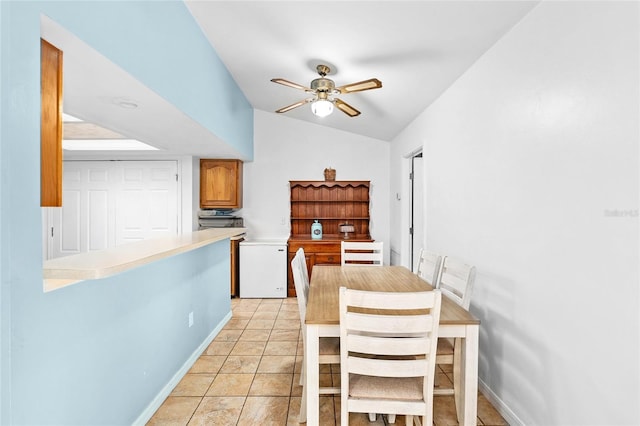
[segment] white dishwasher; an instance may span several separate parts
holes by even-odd
[[[240,271],[239,276],[240,298],[287,298],[287,245],[286,240],[245,240],[240,243]]]

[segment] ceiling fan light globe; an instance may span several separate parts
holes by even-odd
[[[329,115],[333,112],[333,103],[327,100],[321,100],[317,100],[311,103],[311,109],[313,114],[319,117],[325,117]]]

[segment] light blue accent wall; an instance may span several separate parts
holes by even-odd
[[[52,2],[0,1],[0,278],[0,424],[28,424],[131,424],[230,311],[229,288],[229,244],[227,240],[102,280],[88,281],[47,294],[42,291],[42,240],[39,173],[40,161],[40,13],[45,14],[78,36],[237,149],[251,157],[253,124],[251,108],[235,85],[181,2]],[[195,326],[188,328],[188,312],[194,312]]]
[[[38,288],[22,292],[14,301],[14,339],[12,372],[13,417],[11,424],[130,425],[230,311],[229,278],[229,239],[187,253],[172,257],[109,278],[87,282],[44,294]],[[189,312],[194,312],[194,326],[188,327]]]
[[[246,159],[253,160],[253,109],[223,64],[182,1],[73,1],[69,2],[48,2],[42,6],[44,13],[98,51],[240,152]]]

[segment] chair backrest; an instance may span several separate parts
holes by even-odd
[[[341,265],[344,266],[350,265],[367,266],[382,266],[384,254],[383,251],[383,242],[359,242],[341,241]]]
[[[441,301],[441,292],[437,290],[417,292],[379,292],[355,290],[341,286],[339,300],[340,311],[341,367],[342,395],[349,395],[349,381],[354,379],[353,375],[396,378],[423,377],[422,399],[430,405],[433,398],[436,353]],[[406,310],[420,310],[411,312]]]
[[[439,283],[442,261],[442,256],[435,253],[421,249],[415,270],[416,274],[425,280],[435,288],[438,288]]]
[[[292,273],[298,304],[301,324],[304,324],[306,313],[306,307],[309,290],[309,279],[307,274],[306,276],[306,262],[303,248],[299,248],[291,262]],[[305,327],[302,327],[303,333],[305,332]]]
[[[301,269],[302,273],[302,276],[304,280],[307,291],[307,297],[308,295],[308,290],[310,283],[310,276],[308,272],[308,270],[305,253],[303,248],[301,246],[296,252],[296,256],[298,256],[300,261],[299,265]]]
[[[443,294],[451,299],[459,305],[468,310],[470,305],[472,291],[475,278],[475,267],[471,266],[449,256],[443,258],[439,282],[437,287],[441,290]]]

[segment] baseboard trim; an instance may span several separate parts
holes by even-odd
[[[525,426],[525,423],[510,409],[508,405],[503,402],[480,378],[479,381],[479,390],[496,409],[502,416],[510,426]]]
[[[169,395],[175,387],[185,375],[213,340],[232,317],[232,312],[229,312],[205,339],[202,343],[185,362],[183,365],[174,375],[133,423],[134,426],[143,426],[147,423]]]

